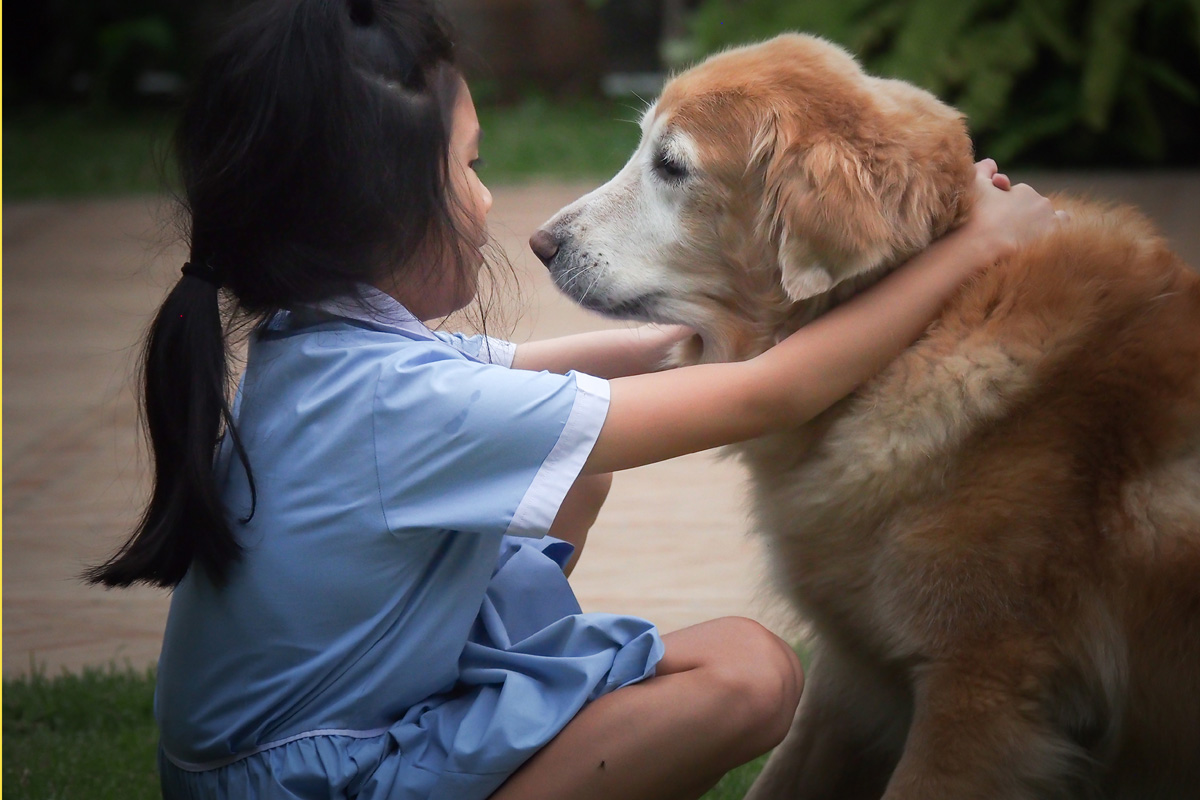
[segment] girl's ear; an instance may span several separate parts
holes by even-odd
[[[827,138],[808,143],[778,146],[766,165],[766,203],[777,242],[782,285],[788,297],[796,302],[826,292],[843,279],[868,270],[884,261],[892,253],[894,233],[880,196],[878,168],[841,139]]]

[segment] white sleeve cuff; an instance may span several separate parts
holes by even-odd
[[[610,399],[609,381],[584,373],[570,372],[576,383],[576,395],[569,415],[558,440],[542,464],[518,506],[506,531],[506,535],[538,538],[545,535],[553,522],[567,493],[573,485],[593,448],[606,418]]]
[[[515,358],[517,344],[506,340],[490,337],[485,337],[486,341],[479,354],[482,359],[492,364],[510,368]]]

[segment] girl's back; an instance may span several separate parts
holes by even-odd
[[[377,293],[369,298],[380,314],[357,311],[350,302],[279,313],[254,335],[234,415],[241,444],[255,472],[255,494],[228,436],[214,470],[243,554],[219,587],[204,570],[191,569],[175,590],[159,670],[157,705],[166,778],[193,792],[210,792],[212,771],[233,763],[254,782],[289,773],[283,762],[308,763],[318,746],[353,766],[346,779],[367,772],[403,783],[415,775],[455,774],[455,791],[484,795],[597,694],[646,677],[662,650],[651,624],[631,618],[581,614],[561,570],[572,548],[542,536],[603,423],[605,383],[588,376],[527,372],[485,362],[480,355],[512,356],[506,343],[432,333],[389,299]],[[409,770],[389,762],[379,739],[406,742]],[[253,505],[254,515],[243,521],[232,517]]]

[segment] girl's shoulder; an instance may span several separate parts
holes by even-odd
[[[374,361],[383,359],[423,363],[467,360],[478,364],[497,363],[508,366],[516,345],[484,337],[429,331],[415,331],[352,319],[284,311],[276,314],[256,331],[251,344],[252,349],[268,353],[277,358],[290,356],[301,359],[334,360],[346,367],[358,360]]]
[[[489,337],[407,329],[354,319],[280,312],[257,332],[250,348],[241,392],[258,404],[273,407],[335,408],[348,415],[354,407],[376,413],[384,409],[403,410],[410,420],[420,408],[423,416],[435,406],[459,405],[475,394],[497,398],[497,413],[512,399],[533,392],[544,394],[567,390],[570,379],[510,369],[516,345]]]
[[[491,336],[432,330],[391,299],[390,305],[380,309],[337,300],[314,306],[277,312],[260,327],[257,337],[260,341],[281,342],[290,340],[301,347],[334,348],[351,348],[377,356],[389,354],[395,358],[444,359],[467,359],[473,362],[510,367],[517,349],[514,343]]]

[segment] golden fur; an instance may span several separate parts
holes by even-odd
[[[923,338],[864,388],[804,428],[736,447],[752,474],[755,517],[782,591],[813,624],[815,657],[795,726],[751,792],[752,798],[1192,798],[1200,796],[1200,282],[1136,210],[1063,197],[1071,222],[979,276],[961,291]],[[694,168],[679,196],[680,240],[657,251],[678,290],[679,312],[633,303],[643,318],[694,325],[700,337],[680,355],[683,361],[744,359],[753,356],[962,221],[969,210],[973,153],[960,115],[909,84],[868,77],[843,50],[813,37],[791,35],[715,57],[670,82],[652,113],[654,131],[686,137]],[[586,202],[567,216],[586,217]]]

